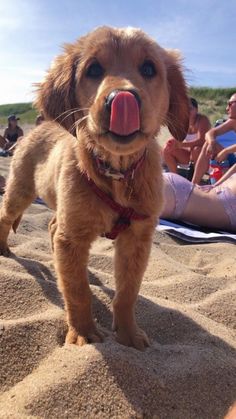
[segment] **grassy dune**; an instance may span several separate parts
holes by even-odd
[[[226,103],[232,94],[236,92],[236,87],[228,88],[220,88],[216,89],[204,87],[197,88],[192,86],[190,89],[190,96],[194,97],[198,100],[199,104],[199,108],[200,112],[206,114],[209,118],[212,124],[214,124],[216,120],[225,116],[226,114]]]
[[[11,114],[16,114],[19,118],[20,116],[20,125],[25,124],[34,124],[37,113],[37,111],[32,107],[32,103],[30,102],[28,103],[20,103],[10,104],[0,105],[0,125],[4,125],[5,126],[7,122],[7,117]]]
[[[236,92],[236,87],[228,88],[220,88],[216,89],[205,87],[191,87],[189,90],[189,94],[197,99],[199,103],[199,108],[200,112],[206,114],[209,118],[213,124],[217,119],[222,118],[225,114],[225,110],[226,102],[232,94],[232,93]],[[0,105],[0,125],[6,125],[7,117],[10,114],[14,113],[21,118],[21,124],[30,124],[34,123],[37,113],[37,111],[32,107],[32,103],[18,103],[14,104]]]

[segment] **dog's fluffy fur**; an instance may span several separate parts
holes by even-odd
[[[140,30],[127,29],[99,28],[71,45],[66,45],[63,54],[56,59],[45,79],[39,86],[36,104],[47,120],[21,141],[12,160],[9,178],[0,214],[0,251],[4,256],[9,254],[7,239],[11,226],[15,229],[23,212],[37,195],[43,198],[50,208],[54,209],[56,214],[50,225],[55,262],[60,289],[63,294],[69,327],[66,341],[80,345],[89,342],[100,342],[104,337],[95,324],[91,313],[91,295],[87,279],[87,267],[90,245],[101,233],[110,231],[118,216],[101,200],[94,193],[87,184],[84,173],[121,205],[132,207],[139,213],[149,215],[145,220],[132,222],[128,229],[119,234],[115,242],[115,269],[116,293],[113,302],[113,328],[120,343],[142,349],[149,344],[147,336],[136,324],[134,310],[140,285],[147,263],[152,240],[152,235],[162,207],[162,178],[159,151],[155,138],[162,125],[167,125],[175,138],[182,140],[187,133],[189,104],[178,56],[176,52],[164,50]],[[128,89],[137,92],[141,100],[140,115],[141,126],[131,142],[117,138],[109,132],[109,113],[103,104],[111,91]],[[147,150],[145,161],[132,180],[118,182],[100,174],[94,162],[95,154],[118,170],[125,170],[139,158]],[[89,77],[88,67],[95,62],[102,66],[104,73],[99,77]],[[151,77],[146,77],[139,72],[144,62],[152,63],[156,73]]]

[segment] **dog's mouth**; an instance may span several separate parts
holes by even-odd
[[[128,150],[134,150],[142,143],[146,142],[147,136],[143,130],[141,114],[141,101],[135,91],[123,91],[115,90],[108,95],[106,99],[105,106],[102,112],[101,125],[97,124],[91,117],[93,131],[97,138],[98,144],[102,145],[109,150],[124,152],[128,152]]]
[[[106,101],[106,108],[110,113],[110,117],[108,133],[111,139],[115,142],[121,144],[128,144],[134,140],[140,132],[140,100],[137,94],[133,91],[115,91],[111,92]]]
[[[141,135],[141,130],[140,132],[139,130],[127,135],[120,135],[115,133],[111,131],[108,131],[107,133],[114,142],[121,144],[128,144],[135,140],[140,133]]]

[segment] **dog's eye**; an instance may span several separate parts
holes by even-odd
[[[140,68],[140,72],[143,77],[148,78],[152,78],[157,74],[155,66],[152,61],[144,61],[144,62]]]
[[[97,79],[102,77],[104,73],[104,70],[102,66],[101,66],[99,62],[93,62],[88,68],[86,72],[86,76],[92,78]]]

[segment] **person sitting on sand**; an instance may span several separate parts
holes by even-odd
[[[206,140],[198,159],[195,166],[194,174],[192,180],[193,183],[199,184],[204,174],[208,171],[210,159],[215,159],[221,161],[230,153],[234,150],[234,147],[225,149],[225,152],[223,146],[217,142],[216,137],[226,133],[230,131],[236,131],[236,92],[231,97],[227,104],[226,110],[229,118],[221,124],[209,130],[206,134],[205,138]]]
[[[18,139],[24,135],[23,132],[22,128],[18,126],[18,122],[19,118],[18,118],[13,114],[8,117],[8,126],[5,131],[3,136],[7,143],[6,144],[4,148],[7,149],[11,148],[17,141]]]
[[[234,164],[214,186],[208,185],[202,187],[192,183],[183,177],[177,174],[169,172],[163,174],[164,178],[164,206],[161,217],[166,219],[181,220],[198,225],[212,228],[225,229],[231,231],[236,231],[236,164]]]
[[[180,142],[173,138],[168,140],[163,150],[163,159],[168,168],[172,172],[177,173],[177,164],[187,164],[191,161],[195,163],[201,151],[203,145],[205,141],[205,136],[206,132],[210,129],[211,125],[209,119],[205,115],[198,113],[198,103],[196,99],[190,97],[190,113],[188,134],[183,142]]]

